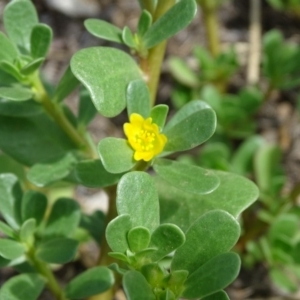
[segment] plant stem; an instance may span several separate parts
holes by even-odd
[[[107,227],[108,223],[112,220],[117,216],[116,201],[116,192],[117,186],[115,185],[105,189],[109,198],[109,205],[108,212],[106,217],[105,228]],[[100,254],[98,262],[98,265],[105,266],[106,266],[115,262],[115,259],[109,256],[108,253],[110,250],[109,246],[107,242],[105,234],[103,234],[103,235],[100,247]],[[105,292],[101,294],[95,295],[89,298],[89,300],[112,300],[114,296],[115,291],[119,284],[119,280],[116,277],[116,281],[114,286]]]
[[[32,249],[27,253],[28,259],[39,274],[43,276],[47,281],[47,286],[49,290],[50,290],[57,300],[67,300],[62,290],[52,272],[46,263],[45,263],[41,261],[36,258],[35,253],[33,249]]]
[[[51,101],[37,73],[31,80],[32,88],[35,94],[35,100],[43,106],[45,110],[55,121],[69,137],[79,149],[81,149],[88,157],[97,158],[98,156],[89,144],[89,143],[77,130],[70,122],[65,115],[62,109],[58,104]]]
[[[107,227],[108,223],[112,220],[117,216],[116,199],[116,192],[117,186],[115,185],[106,189],[106,191],[109,197],[109,205],[108,212],[106,218],[106,224],[105,228]],[[100,249],[101,251],[98,263],[100,265],[108,265],[116,261],[111,257],[107,255],[110,250],[109,246],[108,246],[106,238],[104,233],[101,243],[101,247]]]
[[[155,9],[154,3],[153,0],[139,0],[139,2],[142,8],[145,9],[152,14],[153,14],[153,13]]]
[[[212,55],[215,57],[220,53],[219,29],[217,14],[217,7],[210,4],[211,0],[204,0],[200,3],[202,8],[204,21],[207,33],[208,43],[209,49]]]
[[[260,64],[261,52],[260,54],[261,46],[261,0],[251,0],[250,18],[249,41],[249,53],[248,62],[247,77],[247,81],[249,85],[254,85],[259,82],[260,68]]]
[[[152,107],[155,103],[156,95],[157,94],[158,84],[160,76],[161,68],[166,48],[166,41],[161,42],[161,43],[149,50],[148,57],[140,59],[140,66],[144,73],[146,77],[150,95]],[[154,13],[152,14],[153,18],[153,22],[154,22],[175,4],[175,0],[166,0],[162,1],[158,1],[156,9]]]

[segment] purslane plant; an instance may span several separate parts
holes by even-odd
[[[4,11],[5,34],[1,34],[0,65],[0,145],[2,152],[0,170],[0,211],[3,219],[0,223],[0,231],[4,234],[0,240],[0,267],[14,267],[20,274],[8,280],[0,289],[0,299],[37,299],[45,286],[59,299],[85,299],[93,295],[98,299],[112,299],[120,283],[119,276],[115,280],[112,272],[121,274],[124,291],[128,299],[178,299],[182,297],[190,299],[229,299],[223,289],[235,279],[239,271],[240,263],[238,256],[230,251],[239,238],[240,228],[236,218],[259,196],[256,186],[245,178],[225,172],[216,172],[178,162],[165,156],[197,147],[212,136],[216,127],[216,114],[210,106],[199,100],[189,102],[167,121],[168,105],[155,105],[157,85],[167,39],[188,25],[196,13],[195,0],[140,1],[142,10],[135,35],[126,27],[122,30],[104,21],[92,19],[85,22],[87,30],[101,38],[128,46],[136,59],[122,51],[108,47],[96,47],[80,50],[74,55],[68,68],[53,92],[47,92],[40,77],[40,67],[46,56],[52,37],[52,30],[47,26],[39,23],[34,5],[29,0],[14,0],[7,5]],[[64,264],[76,258],[77,250],[82,242],[76,233],[84,228],[87,237],[95,239],[101,247],[98,265],[76,276],[63,289],[58,283],[52,270],[51,264]],[[61,183],[72,185],[79,184],[95,188],[103,188],[109,196],[109,208],[106,218],[100,211],[88,216],[83,214],[75,200],[63,196],[48,204],[52,188]],[[125,139],[106,137],[96,147],[86,128],[97,112],[106,117],[112,117],[121,113],[127,107],[128,121],[124,125]],[[82,83],[79,108],[76,117],[63,103],[64,99]]]

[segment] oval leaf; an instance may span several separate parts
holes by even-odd
[[[71,61],[71,67],[74,74],[84,85],[89,91],[93,102],[97,110],[104,116],[109,117],[113,117],[117,115],[125,108],[126,104],[125,92],[128,84],[134,80],[142,78],[142,74],[135,61],[127,54],[122,51],[113,48],[105,47],[95,47],[81,50],[74,55]]]
[[[151,104],[150,103],[150,96],[148,88],[144,80],[137,80],[130,82],[127,88],[127,107],[128,119],[132,113],[136,113],[140,115],[145,119],[149,117]]]
[[[156,21],[145,34],[143,38],[143,43],[146,48],[151,48],[174,35],[181,30],[187,26],[193,19],[197,11],[197,6],[194,0],[181,0],[167,11],[167,12]]]
[[[164,222],[168,222],[176,224],[184,231],[188,229],[194,221],[206,212],[216,209],[221,209],[227,211],[236,218],[249,206],[258,198],[258,190],[254,183],[244,177],[234,174],[219,171],[215,171],[220,180],[220,186],[210,194],[202,195],[195,195],[181,191],[175,187],[170,185],[165,181],[161,179],[157,180],[157,186],[160,197],[161,219]]]
[[[127,239],[127,235],[130,230],[132,227],[131,221],[129,215],[120,215],[111,221],[108,225],[106,229],[106,236],[107,242],[111,249],[116,252],[120,252],[125,253],[129,248],[128,242]]]
[[[133,252],[138,252],[148,247],[150,240],[150,233],[148,229],[144,227],[140,226],[134,228],[129,231],[127,236],[129,247],[130,245],[130,250]]]
[[[74,257],[76,253],[79,244],[78,241],[68,238],[56,238],[44,241],[39,244],[37,248],[36,254],[37,258],[43,261],[48,263],[59,264],[63,264],[71,261]]]
[[[33,58],[43,58],[47,55],[50,44],[52,40],[52,29],[48,26],[45,24],[38,24],[34,26],[32,30],[30,40],[31,38],[31,54]]]
[[[128,214],[131,219],[133,227],[142,226],[148,228],[152,233],[159,224],[159,206],[158,197],[155,186],[153,180],[150,175],[144,172],[131,172],[124,175],[121,179],[118,185],[117,190],[117,206],[118,214]]]
[[[91,188],[104,187],[110,186],[117,183],[123,174],[114,174],[107,172],[100,160],[88,160],[77,163],[73,171],[77,182],[83,185]]]
[[[122,36],[122,30],[108,22],[102,20],[94,19],[89,19],[84,22],[84,24],[85,28],[93,35],[102,39],[110,41],[119,43],[123,43]]]
[[[1,32],[0,33],[0,46],[1,44],[0,51],[0,61],[7,61],[11,63],[13,63],[16,58],[18,57],[18,53],[13,43]]]
[[[189,299],[193,298],[204,297],[212,294],[221,290],[226,287],[235,280],[239,272],[240,268],[240,260],[239,256],[235,253],[222,253],[207,262],[192,274],[188,278],[185,283],[185,288],[182,294],[182,296]],[[223,299],[221,298],[214,298],[217,299]]]
[[[133,158],[133,151],[126,140],[118,138],[109,137],[100,141],[98,145],[98,151],[102,162],[105,169],[109,172],[115,174],[126,172],[134,167],[136,163]]]
[[[7,33],[9,37],[14,43],[18,45],[21,51],[24,52],[30,53],[30,37],[32,29],[38,22],[37,12],[32,2],[25,0],[18,0],[10,2],[5,8],[3,18],[5,28]]]
[[[44,232],[44,236],[70,236],[78,226],[80,219],[80,209],[78,204],[73,199],[61,198],[55,202],[53,206],[48,220]]]
[[[206,170],[197,166],[190,165],[166,159],[157,159],[154,164],[154,169],[158,175],[164,179],[169,183],[182,190],[190,193],[201,194],[206,194],[210,193],[214,190],[219,186],[220,181],[213,171]]]
[[[158,249],[154,253],[150,255],[151,261],[155,262],[160,260],[184,244],[185,240],[185,236],[180,228],[173,224],[162,224],[152,233],[151,240],[149,247]]]
[[[124,275],[123,280],[123,284],[125,292],[126,295],[128,300],[155,300],[156,298],[152,291],[151,287],[148,283],[145,278],[140,272],[136,271],[129,271]]]
[[[25,253],[25,249],[23,245],[16,241],[2,238],[0,240],[0,254],[3,258],[7,259],[12,260],[16,259],[20,257]]]
[[[215,113],[207,104],[199,100],[195,100],[190,102],[184,106],[177,112],[166,126],[164,130],[164,134],[168,137],[168,141],[164,149],[166,151],[182,151],[194,148],[204,142],[211,137],[215,130],[216,126],[216,117]]]
[[[84,272],[76,277],[66,286],[65,291],[66,297],[70,299],[84,299],[93,295],[95,295],[103,292],[110,288],[114,283],[114,277],[112,273],[107,267],[98,267],[92,268]]]
[[[12,174],[0,174],[0,210],[2,215],[8,224],[14,229],[19,229],[19,225],[21,224],[21,210],[22,192],[21,187],[16,176]]]
[[[76,158],[71,153],[67,153],[67,154],[58,160],[46,163],[35,164],[28,172],[27,175],[28,180],[35,184],[35,185],[39,187],[43,187],[49,185],[62,179],[69,175],[73,167],[76,162]]]
[[[22,199],[22,205],[21,210],[22,220],[23,222],[27,220],[32,218],[36,220],[37,225],[39,225],[43,219],[44,216],[47,208],[47,199],[45,195],[39,192],[35,191],[27,191],[24,195]]]
[[[4,283],[0,290],[0,299],[11,300],[36,300],[41,293],[45,285],[45,281],[37,274],[22,274],[13,277]]]
[[[224,211],[216,210],[207,213],[195,221],[186,233],[186,243],[176,251],[171,266],[171,270],[188,270],[190,275],[212,258],[222,253],[230,250],[234,246],[238,239],[240,234],[240,227],[238,222],[231,215]]]
[[[29,89],[21,87],[0,87],[0,97],[4,98],[5,99],[16,101],[23,101],[31,99],[33,95],[32,91]]]

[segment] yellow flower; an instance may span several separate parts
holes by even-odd
[[[162,152],[167,140],[166,135],[159,133],[159,128],[157,124],[152,123],[152,118],[145,119],[140,115],[136,113],[130,114],[130,123],[124,123],[124,131],[130,145],[133,149],[135,151],[134,155],[134,159],[137,161],[142,160],[146,161],[150,161],[153,157]]]

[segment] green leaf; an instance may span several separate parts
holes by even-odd
[[[31,38],[31,54],[33,58],[37,58],[46,57],[51,43],[53,34],[52,33],[52,29],[48,26],[45,24],[38,24],[34,26],[32,30],[30,40]]]
[[[150,243],[149,247],[158,249],[154,253],[149,256],[153,262],[161,260],[163,258],[184,244],[185,240],[185,236],[180,228],[173,224],[163,224],[158,227],[155,230],[152,234]]]
[[[170,108],[166,105],[162,104],[154,106],[151,110],[150,117],[152,118],[153,122],[159,126],[159,127],[161,131],[164,127],[169,109]]]
[[[105,47],[95,47],[81,50],[74,55],[71,61],[71,67],[74,74],[83,84],[89,91],[93,102],[97,110],[105,117],[113,117],[119,114],[126,106],[126,98],[124,92],[131,81],[142,78],[141,72],[135,61],[127,54],[122,51],[113,48]]]
[[[262,137],[257,135],[258,136],[253,136],[244,141],[242,144],[234,154],[232,160],[232,169],[239,174],[244,175],[253,170],[254,158],[255,154],[264,141]]]
[[[59,102],[63,101],[80,83],[79,81],[73,74],[70,66],[68,66],[58,84],[53,97],[54,101]]]
[[[21,87],[0,87],[0,97],[4,98],[5,99],[16,101],[23,101],[31,99],[33,95],[32,91],[29,89]]]
[[[298,284],[299,283],[295,282],[295,278],[292,278],[291,274],[287,274],[277,267],[278,268],[274,267],[270,269],[270,279],[282,290],[288,293],[295,293],[298,289]]]
[[[130,271],[125,274],[123,278],[123,282],[124,290],[128,300],[155,300],[156,298],[152,291],[151,287],[147,282],[145,278],[140,272],[136,271]]]
[[[272,192],[272,187],[274,187],[274,183],[273,180],[276,173],[276,167],[277,169],[281,158],[281,152],[279,147],[274,145],[270,145],[266,144],[257,151],[254,160],[254,168],[256,181],[258,185],[262,192]]]
[[[283,239],[294,240],[299,230],[299,219],[296,215],[290,214],[283,214],[283,213],[277,217],[272,223],[269,229],[268,236],[269,239],[271,243],[273,243],[277,240],[283,238]]]
[[[72,199],[65,198],[61,198],[55,202],[52,209],[47,223],[44,232],[44,236],[65,236],[67,237],[71,235],[79,225],[80,217],[80,209],[78,204]]]
[[[118,274],[122,275],[123,276],[128,270],[118,267],[120,266],[116,263],[114,263],[110,265],[107,267]]]
[[[47,199],[45,195],[39,192],[35,191],[28,191],[24,193],[24,195],[22,201],[21,213],[23,222],[27,220],[32,218],[35,219],[37,225],[39,225],[43,219],[47,208]]]
[[[20,102],[12,101],[4,99],[0,99],[0,115],[6,116],[19,117],[28,117],[37,115],[42,113],[43,111],[43,107],[39,104],[33,100],[23,101],[25,102]]]
[[[3,86],[10,86],[18,83],[18,81],[15,77],[8,73],[4,70],[2,69],[3,67],[3,62],[6,62],[4,61],[0,62],[0,87]],[[0,100],[1,102],[1,98]]]
[[[37,58],[26,65],[20,70],[21,74],[25,75],[29,75],[33,73],[41,66],[45,59],[46,58]]]
[[[127,92],[126,96],[127,100],[127,109],[128,119],[132,113],[136,113],[140,115],[145,119],[149,117],[150,113],[151,106],[150,101],[150,97],[149,90],[144,80],[137,80],[130,82],[127,88]]]
[[[152,22],[152,16],[148,11],[144,9],[141,14],[139,19],[137,29],[137,35],[138,33],[139,37],[143,37],[146,32],[148,31],[151,26]]]
[[[106,218],[105,214],[101,211],[96,211],[89,215],[82,215],[79,227],[83,228],[89,232],[90,234],[98,244],[100,244],[104,233],[105,225],[105,218]]]
[[[95,267],[88,270],[82,273],[73,279],[68,284],[65,289],[65,294],[67,298],[72,299],[84,299],[93,295],[99,294],[105,291],[111,287],[114,283],[114,277],[112,273],[108,268],[100,266],[101,267]]]
[[[115,174],[122,173],[127,171],[133,168],[136,163],[133,158],[133,151],[126,140],[118,138],[109,137],[102,139],[98,145],[98,151],[102,162],[105,169],[109,172]]]
[[[169,61],[169,68],[172,75],[178,82],[186,86],[193,88],[197,88],[199,85],[199,79],[197,76],[183,60],[177,57],[172,57]]]
[[[94,19],[87,19],[89,20],[85,20],[84,25],[87,30],[88,31],[93,35],[102,39],[118,43],[122,43],[123,45],[122,34],[122,30],[108,22],[102,20]]]
[[[116,184],[124,173],[118,174],[114,174],[107,172],[100,160],[87,160],[85,161],[81,161],[76,164],[74,170],[74,174],[78,183],[91,188],[106,187]]]
[[[28,170],[27,176],[28,180],[35,184],[36,186],[40,187],[44,187],[61,180],[68,176],[76,162],[76,159],[72,153],[68,153],[60,159],[53,161],[44,163],[36,164]]]
[[[43,261],[48,263],[59,264],[63,264],[71,261],[74,257],[76,253],[79,244],[78,241],[69,238],[65,238],[61,237],[62,238],[56,238],[44,241],[39,244],[37,248],[36,254],[37,258]]]
[[[23,274],[15,276],[4,283],[0,290],[0,299],[11,300],[37,300],[43,289],[45,285],[45,282],[39,274]]]
[[[152,15],[154,12],[157,4],[157,0],[149,0],[151,1],[145,0],[139,0],[140,7],[143,9],[149,11]]]
[[[3,152],[8,154],[18,162],[28,166],[44,161],[54,160],[62,157],[66,152],[75,148],[75,147],[66,134],[61,130],[59,126],[52,121],[46,114],[42,113],[41,114],[29,117],[16,117],[12,118],[0,115],[0,147]]]
[[[92,101],[89,93],[86,89],[82,89],[80,92],[80,99],[78,117],[78,121],[80,125],[82,124],[86,126],[87,125],[91,122],[97,113],[97,111]]]
[[[129,248],[128,240],[127,239],[127,235],[130,230],[132,226],[131,220],[129,215],[119,215],[119,216],[112,220],[108,225],[106,229],[106,236],[107,242],[110,247],[113,251],[118,252],[125,253]]]
[[[1,238],[0,247],[0,255],[6,259],[12,260],[16,259],[20,257],[25,253],[25,249],[23,245],[16,241],[7,239]]]
[[[13,238],[15,237],[15,233],[14,231],[11,227],[4,223],[5,222],[0,221],[0,232],[1,232],[7,236]]]
[[[25,77],[22,75],[15,65],[9,62],[5,61],[1,61],[0,64],[0,69],[6,73],[4,74],[8,74],[15,78],[17,81],[21,81],[24,80]]]
[[[182,294],[182,296],[189,299],[194,298],[203,297],[211,295],[216,292],[220,291],[227,286],[236,279],[239,272],[240,266],[240,260],[239,256],[235,253],[223,253],[215,257],[208,261],[204,264],[192,274],[188,278],[185,283],[185,288]]]
[[[257,187],[249,180],[238,175],[219,171],[215,171],[220,180],[220,184],[218,188],[210,194],[204,195],[191,195],[193,194],[183,192],[160,179],[156,181],[160,197],[161,219],[164,222],[173,223],[177,225],[185,232],[196,219],[210,210],[219,209],[225,210],[235,217],[236,217],[256,200],[259,193]]]
[[[130,263],[129,262],[127,255],[124,254],[119,252],[109,252],[108,255],[113,258],[117,260],[119,260],[126,263]]]
[[[197,10],[197,6],[194,0],[181,0],[172,7],[162,16],[155,22],[145,34],[143,38],[143,43],[146,48],[151,48],[163,41],[166,40],[187,26],[193,19],[195,15]]]
[[[219,185],[220,181],[213,171],[206,170],[197,166],[191,165],[170,160],[166,159],[157,159],[154,163],[153,167],[156,173],[170,184],[180,189],[189,193],[202,194],[206,194],[210,193],[216,189]]]
[[[9,264],[10,266],[11,261],[4,258],[0,256],[0,269],[8,266]],[[0,291],[1,293],[1,289],[0,287]]]
[[[122,39],[125,45],[126,45],[130,48],[135,49],[137,46],[132,33],[128,26],[126,26],[123,28],[122,35]]]
[[[195,100],[190,102],[181,108],[173,117],[168,123],[164,129],[164,133],[168,139],[167,143],[164,149],[166,151],[182,151],[191,149],[201,144],[211,137],[215,130],[216,126],[216,116],[214,112],[207,104],[199,100]]]
[[[10,40],[14,42],[19,47],[21,51],[26,53],[30,53],[30,37],[32,29],[38,22],[37,12],[32,2],[25,0],[16,0],[11,2],[5,7],[4,12],[3,19],[5,28]]]
[[[158,285],[163,281],[166,274],[165,270],[158,264],[156,263],[152,263],[148,264],[142,265],[141,272],[145,277],[148,283],[153,287],[157,286]]]
[[[18,57],[18,53],[17,50],[12,42],[1,32],[0,33],[0,42],[1,46],[0,51],[0,61],[7,61],[11,63],[14,63],[15,59]]]
[[[138,252],[148,247],[150,240],[150,233],[148,229],[144,227],[140,226],[139,226],[131,229],[128,233],[127,237],[129,246],[131,251],[134,252]]]
[[[21,224],[21,209],[22,191],[20,185],[16,176],[12,174],[0,174],[0,211],[3,217],[10,226],[14,229],[19,229],[19,225]]]
[[[188,271],[184,270],[179,270],[170,273],[170,276],[168,280],[168,286],[176,295],[180,295],[182,291],[183,285],[186,280],[188,276]]]
[[[234,246],[238,239],[240,234],[240,227],[235,218],[225,211],[215,210],[205,214],[193,223],[186,233],[186,242],[176,251],[171,264],[171,270],[188,270],[190,275],[211,259],[220,254],[229,251]]]
[[[209,296],[202,298],[202,300],[230,300],[226,293],[227,292],[221,291],[218,292],[213,294]]]
[[[118,185],[117,190],[117,197],[116,201],[118,214],[128,214],[130,217],[132,223],[132,227],[142,226],[148,228],[150,232],[153,232],[159,224],[159,206],[158,197],[154,183],[154,182],[150,175],[144,172],[131,172],[124,175],[121,179]]]
[[[7,173],[9,173],[13,174],[21,180],[21,181],[25,179],[25,171],[23,166],[18,163],[8,156],[4,154],[0,154],[0,174]]]
[[[22,224],[22,226],[20,230],[20,240],[25,243],[29,244],[33,243],[33,236],[35,232],[36,228],[36,220],[32,218],[27,220]]]

